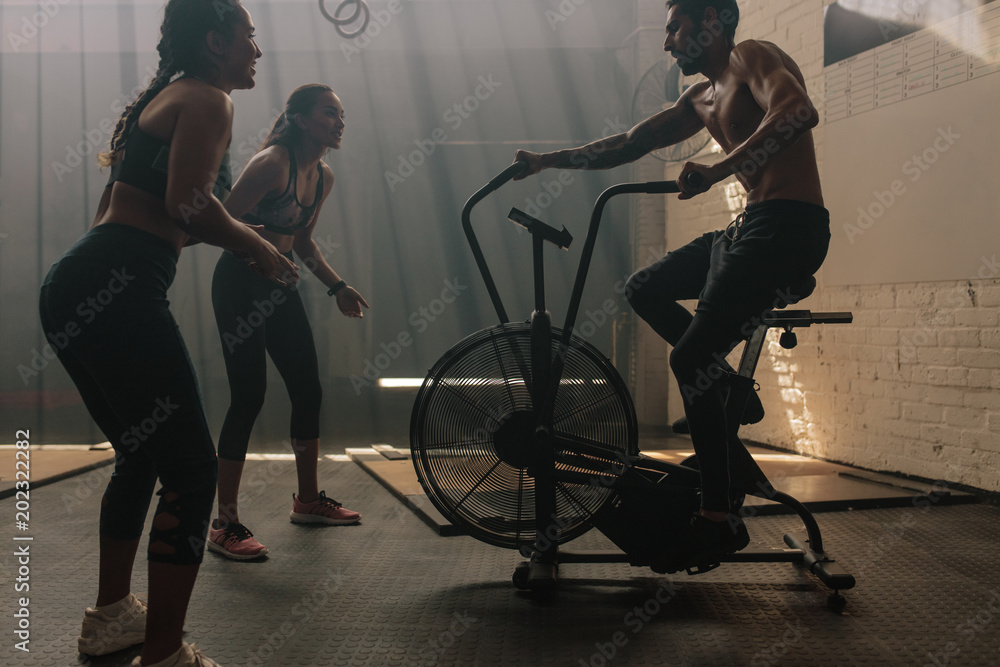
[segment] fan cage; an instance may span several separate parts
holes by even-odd
[[[534,404],[531,394],[530,329],[528,323],[503,324],[472,334],[448,351],[430,372],[417,395],[411,422],[411,452],[417,475],[427,495],[443,515],[477,539],[498,546],[516,549],[534,544],[536,536],[535,481],[528,471],[533,456]],[[626,386],[609,360],[582,338],[572,336],[553,410],[554,455],[556,512],[550,523],[559,530],[546,527],[546,536],[563,544],[590,529],[594,514],[616,497],[611,486],[621,471],[622,456],[638,453],[638,432],[634,408]],[[557,354],[561,330],[552,328],[552,358]],[[574,443],[586,444],[586,455],[574,447]]]

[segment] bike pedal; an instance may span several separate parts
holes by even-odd
[[[678,566],[664,561],[657,561],[649,564],[649,566],[652,571],[657,574],[673,574],[682,568]]]
[[[718,562],[712,563],[703,563],[687,567],[686,571],[688,575],[704,574],[717,568],[722,564]]]

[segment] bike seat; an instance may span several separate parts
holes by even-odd
[[[817,285],[816,280],[814,276],[808,276],[798,281],[791,284],[784,288],[779,288],[775,302],[774,309],[780,309],[795,304],[811,295]]]

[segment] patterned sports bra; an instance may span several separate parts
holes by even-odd
[[[324,184],[322,162],[317,164],[318,180],[315,194],[312,204],[307,207],[302,205],[297,196],[297,169],[294,152],[288,147],[289,163],[289,181],[283,193],[276,196],[266,196],[249,212],[242,217],[248,223],[263,226],[267,231],[282,235],[291,235],[308,225],[323,195]]]

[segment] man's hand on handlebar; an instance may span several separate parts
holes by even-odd
[[[686,161],[676,182],[681,191],[677,199],[689,199],[710,189],[712,185],[722,180],[725,176],[719,177],[714,167]]]
[[[514,162],[523,161],[528,164],[528,168],[523,172],[514,177],[513,180],[517,181],[538,173],[549,167],[544,162],[544,154],[537,153],[530,151],[520,149],[515,152]]]
[[[679,199],[689,199],[710,189],[712,185],[724,179],[728,174],[724,173],[719,174],[715,166],[704,165],[691,162],[685,162],[680,175],[677,179],[677,183],[680,190]],[[521,149],[515,151],[514,163],[523,162],[527,164],[527,168],[513,177],[514,181],[522,180],[540,172],[550,167],[551,153],[538,153]]]

